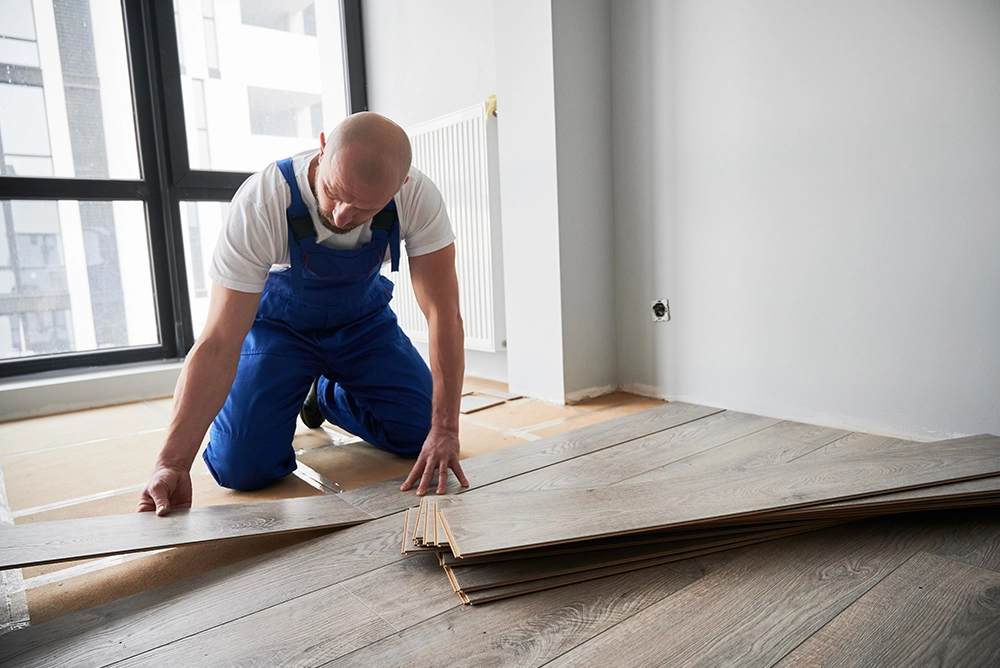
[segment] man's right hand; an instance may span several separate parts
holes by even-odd
[[[156,466],[144,490],[136,511],[143,512],[155,511],[158,516],[165,516],[171,509],[190,508],[192,504],[192,486],[190,474],[188,470]]]

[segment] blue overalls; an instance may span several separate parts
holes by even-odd
[[[430,427],[432,382],[430,370],[398,325],[389,305],[393,284],[379,273],[387,248],[391,251],[393,272],[399,268],[399,219],[392,201],[372,220],[372,240],[357,250],[337,250],[316,244],[312,220],[300,194],[291,163],[290,158],[277,163],[291,190],[291,203],[287,210],[291,267],[269,273],[254,322],[244,342],[236,378],[225,404],[213,423],[203,458],[219,485],[238,490],[260,489],[291,473],[297,467],[291,444],[299,411],[314,378],[319,377],[318,394],[321,411],[327,420],[383,450],[405,457],[417,457]]]

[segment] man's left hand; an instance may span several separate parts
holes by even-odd
[[[463,487],[468,487],[469,483],[462,470],[459,460],[460,445],[457,433],[432,427],[423,445],[417,461],[400,489],[404,491],[409,490],[418,479],[420,481],[416,492],[419,497],[425,495],[432,482],[434,473],[438,474],[437,494],[446,494],[448,472],[450,468]]]

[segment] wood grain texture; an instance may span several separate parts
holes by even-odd
[[[134,656],[176,640],[290,600],[403,559],[411,558],[399,554],[399,528],[402,517],[392,516],[341,530],[333,534],[67,616],[5,636],[0,646],[0,665],[34,666],[45,667],[56,665],[79,666],[105,665]]]
[[[402,630],[398,633],[325,665],[329,666],[434,667],[501,665],[539,666],[572,648],[584,640],[602,632],[693,581],[698,576],[672,566],[663,567],[555,590],[479,608],[460,606]]]
[[[533,470],[592,453],[621,443],[676,427],[724,411],[720,409],[679,402],[675,402],[561,434],[525,443],[464,460],[463,469],[474,487],[466,490],[460,487],[454,477],[450,475],[447,490],[448,495],[463,494]],[[401,478],[342,493],[339,497],[377,517],[401,511],[414,504],[415,493],[399,493]]]
[[[945,522],[889,522],[879,520],[852,524],[762,544],[748,549],[737,558],[675,594],[638,613],[608,631],[576,647],[550,664],[554,667],[590,665],[661,665],[664,656],[677,666],[738,666],[751,668],[771,666],[822,627],[947,528]]]
[[[335,584],[261,611],[177,640],[117,664],[118,668],[144,668],[150,666],[314,666],[362,647],[394,633],[395,629],[350,592]]]
[[[472,490],[466,493],[480,496],[484,493],[536,491],[555,489],[580,489],[612,485],[652,470],[679,464],[699,455],[717,450],[728,450],[731,443],[755,433],[764,433],[779,424],[779,420],[730,411],[726,411],[646,436],[626,441],[581,457],[570,459],[508,479],[482,490]],[[721,459],[728,462],[730,457],[723,455]],[[806,449],[813,449],[818,446],[810,445]]]
[[[792,462],[781,466],[749,471],[737,471],[717,477],[678,480],[669,485],[641,483],[586,490],[560,490],[519,494],[511,503],[475,503],[474,496],[459,497],[440,511],[455,556],[469,556],[535,547],[618,534],[692,524],[718,518],[731,518],[780,509],[833,501],[1000,473],[1000,438],[986,435],[935,443],[933,449],[913,449],[873,459],[866,456],[827,457],[820,462]]]
[[[420,557],[398,561],[380,568],[344,581],[339,584],[353,594],[368,607],[397,630],[409,627],[462,604],[450,585],[434,555],[424,555]]]
[[[136,513],[35,523],[0,527],[0,570],[82,558],[125,553],[240,537],[273,534],[357,524],[371,520],[371,516],[334,496],[318,496],[251,503],[204,507],[174,511],[162,518],[150,513]]]
[[[793,666],[948,666],[1000,666],[1000,643],[994,642],[1000,631],[1000,574],[926,553],[917,553],[776,665],[787,668]]]

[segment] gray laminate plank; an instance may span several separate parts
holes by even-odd
[[[810,527],[817,525],[813,519],[804,521],[788,522],[779,521],[769,523],[700,528],[692,530],[669,530],[661,532],[648,532],[629,534],[565,544],[549,547],[472,557],[459,558],[448,552],[441,553],[441,565],[468,565],[484,563],[586,552],[597,549],[624,548],[673,541],[687,541],[701,539],[713,539],[739,537],[779,529]]]
[[[715,476],[736,471],[749,471],[784,465],[812,452],[821,447],[812,442],[789,439],[779,435],[795,431],[787,428],[788,423],[781,423],[747,435],[713,448],[698,452],[679,460],[644,470],[636,467],[632,475],[621,480],[618,484],[625,484],[657,481],[663,483],[695,476]]]
[[[395,629],[360,600],[337,583],[297,598],[175,641],[116,664],[116,668],[144,668],[150,666],[278,666],[297,667],[314,666],[362,647],[394,633]]]
[[[328,666],[411,667],[506,665],[537,666],[612,626],[688,584],[699,576],[673,564],[576,586],[567,587],[480,607],[459,606],[329,663]]]
[[[464,414],[472,413],[481,410],[505,403],[506,399],[490,396],[482,396],[471,394],[461,396],[460,408],[460,412]]]
[[[888,666],[1000,666],[1000,574],[926,553],[917,553],[788,655],[777,665],[785,668],[804,665],[849,667]]]
[[[739,665],[743,668],[769,667],[795,648],[915,553],[935,543],[949,528],[948,520],[901,522],[877,520],[837,527],[758,545],[691,585],[636,614],[610,630],[585,642],[548,665],[554,667],[589,665],[662,665],[668,656],[670,665],[687,666]]]
[[[674,401],[664,405],[543,439],[524,443],[462,461],[464,471],[474,487],[464,491],[453,477],[449,476],[448,494],[466,493],[524,473],[595,452],[625,442],[670,429],[724,411],[720,409]],[[400,511],[411,505],[416,497],[413,492],[400,493],[401,478],[342,493],[339,497],[376,516],[380,516]]]
[[[961,521],[953,524],[941,543],[927,549],[931,553],[992,571],[1000,572],[1000,515],[995,508],[965,510],[935,514],[951,518],[961,518]]]
[[[782,535],[772,535],[758,534],[750,536],[726,546],[713,546],[681,553],[621,564],[604,566],[590,570],[573,572],[555,576],[480,589],[469,592],[459,591],[464,601],[473,605],[481,604],[578,583],[591,581],[606,577],[671,563],[692,561],[695,557],[702,558],[708,556],[722,554],[773,540],[777,540],[787,535],[796,535],[800,533],[808,533],[809,529],[804,528],[796,531],[789,531]],[[453,581],[457,592],[459,583]]]
[[[399,546],[401,515],[396,515],[337,531],[332,534],[63,617],[4,636],[0,648],[0,666],[103,666],[298,597],[400,560],[412,558],[400,554]]]
[[[141,551],[248,536],[275,534],[321,528],[331,528],[366,522],[373,518],[368,514],[332,495],[175,510],[162,518],[150,513],[136,513],[25,524],[0,527],[0,570],[75,559]]]
[[[344,581],[339,584],[349,591],[383,619],[398,630],[414,625],[462,604],[454,592],[435,555],[423,555],[418,557],[391,563],[383,567]]]
[[[455,581],[461,591],[468,593],[479,590],[578,573],[582,574],[587,572],[673,556],[679,559],[748,544],[748,540],[755,542],[770,540],[805,532],[828,525],[799,526],[724,537],[662,542],[638,546],[595,549],[584,552],[526,558],[488,563],[464,565],[460,563],[444,567],[451,570]]]
[[[703,453],[720,451],[732,453],[733,444],[753,434],[766,432],[770,428],[779,424],[779,420],[730,411],[726,411],[664,431],[638,438],[576,458],[531,471],[470,493],[479,497],[489,494],[558,489],[582,489],[615,484],[651,470],[677,465]],[[727,455],[718,458],[728,462]]]
[[[456,499],[440,511],[452,551],[459,557],[538,547],[617,534],[679,526],[710,520],[882,493],[1000,473],[1000,437],[985,435],[935,443],[933,448],[910,449],[872,459],[868,457],[826,457],[819,462],[803,461],[748,472],[738,471],[715,478],[678,479],[670,484],[642,483],[587,490],[558,490],[518,494],[508,502],[477,503],[471,494]]]

